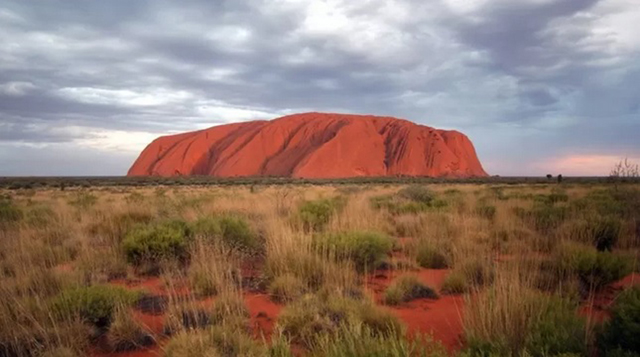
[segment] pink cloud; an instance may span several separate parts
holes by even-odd
[[[612,155],[570,155],[562,157],[532,164],[533,168],[545,173],[560,174],[568,176],[608,176],[615,164],[625,159],[623,157]],[[633,163],[640,163],[640,157],[628,157],[629,161]]]

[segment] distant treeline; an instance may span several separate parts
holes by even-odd
[[[109,186],[163,186],[186,185],[207,186],[226,185],[348,185],[371,184],[536,184],[553,183],[558,182],[557,178],[539,177],[501,177],[497,176],[487,177],[456,178],[434,177],[406,177],[398,176],[376,177],[361,177],[333,179],[312,179],[277,177],[241,177],[225,178],[206,176],[154,177],[133,177],[117,176],[101,177],[94,176],[90,177],[0,177],[0,188],[11,189],[58,188]],[[631,182],[640,183],[639,178],[585,177],[564,177],[561,183],[590,184],[598,183]]]

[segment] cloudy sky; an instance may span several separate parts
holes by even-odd
[[[607,175],[614,162],[625,156],[640,163],[640,0],[330,0],[320,1],[298,0],[120,0],[98,1],[72,0],[3,0],[0,4],[0,175],[123,175],[144,146],[158,135],[203,128],[240,120],[267,119],[296,112],[321,111],[389,115],[440,128],[461,130],[471,138],[488,173],[501,175],[544,175],[548,173],[571,175]]]

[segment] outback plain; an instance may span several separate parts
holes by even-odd
[[[638,252],[640,245],[640,185],[633,184],[548,182],[532,184],[374,184],[182,186],[123,186],[2,189],[0,207],[0,356],[579,356],[635,356],[640,350],[640,298]]]

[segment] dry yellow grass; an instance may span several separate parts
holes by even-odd
[[[562,269],[553,265],[553,253],[567,242],[592,246],[592,231],[575,229],[578,225],[592,222],[594,217],[609,215],[620,221],[620,229],[613,244],[613,255],[627,258],[637,270],[639,240],[636,229],[640,226],[637,208],[620,197],[608,202],[609,190],[599,202],[594,193],[611,188],[580,186],[561,188],[557,185],[515,185],[502,187],[466,184],[429,186],[437,203],[410,206],[401,212],[392,206],[376,207],[371,201],[384,196],[396,197],[401,185],[305,186],[156,187],[152,188],[109,187],[65,190],[2,191],[0,195],[11,197],[10,207],[21,212],[21,219],[0,223],[0,355],[30,355],[60,348],[82,351],[89,342],[88,334],[73,334],[84,325],[74,319],[56,317],[49,309],[51,301],[62,292],[75,287],[105,284],[115,279],[140,280],[145,271],[137,265],[123,243],[136,227],[157,225],[161,222],[182,221],[188,226],[200,218],[233,215],[248,223],[261,245],[254,251],[242,251],[215,236],[209,240],[196,237],[180,248],[187,252],[187,261],[172,260],[164,256],[157,263],[169,297],[169,314],[181,333],[186,333],[179,313],[201,309],[198,298],[206,296],[241,296],[243,289],[242,268],[254,269],[252,288],[268,293],[270,284],[280,277],[278,289],[315,294],[334,294],[342,296],[360,296],[368,294],[364,274],[358,273],[351,257],[362,252],[351,252],[346,256],[336,248],[317,245],[317,235],[357,231],[377,231],[393,236],[402,251],[387,258],[388,267],[409,271],[421,263],[421,248],[437,252],[470,294],[466,306],[465,337],[475,341],[490,341],[497,338],[511,354],[530,348],[528,334],[546,306],[539,301],[541,296],[583,298],[575,276],[567,277]],[[317,200],[330,200],[340,196],[343,203],[334,207],[327,222],[315,232],[304,229],[297,216],[302,203]],[[583,332],[583,346],[591,346],[593,326],[589,323]],[[184,284],[196,295],[184,296]],[[603,207],[611,212],[598,212]]]

